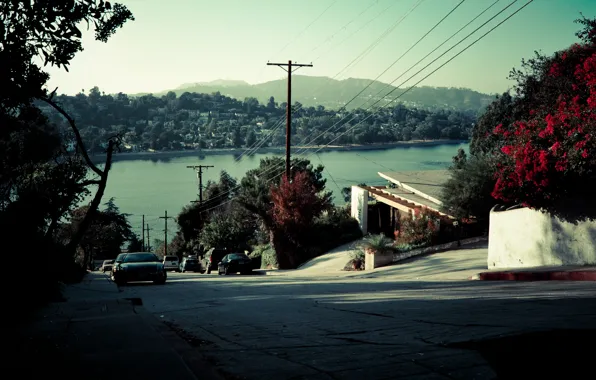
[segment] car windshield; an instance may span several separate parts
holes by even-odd
[[[114,260],[107,260],[102,264],[106,265],[113,264],[114,262]]]
[[[123,262],[127,263],[138,262],[159,262],[158,258],[155,254],[151,253],[137,253],[135,254],[130,254],[126,255],[123,259]]]
[[[195,259],[187,259],[185,262],[189,264],[196,264],[198,261]]]
[[[163,259],[166,261],[174,261],[178,260],[178,257],[176,256],[167,256]]]

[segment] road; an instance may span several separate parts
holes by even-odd
[[[520,365],[536,376],[544,365],[554,363],[549,358],[561,344],[565,344],[565,360],[559,356],[559,367],[547,369],[550,375],[559,369],[569,376],[571,370],[582,371],[582,351],[576,351],[569,332],[557,337],[532,337],[533,342],[544,342],[519,353],[515,348],[527,347],[522,338],[508,345],[495,362],[483,347],[481,351],[453,346],[458,343],[538,331],[566,329],[585,329],[584,337],[596,328],[596,283],[556,282],[508,283],[472,281],[466,280],[483,260],[485,247],[441,253],[367,274],[346,273],[327,276],[288,272],[279,275],[226,276],[172,273],[164,286],[130,284],[121,288],[123,296],[142,298],[144,306],[158,318],[185,331],[182,335],[194,337],[194,344],[224,372],[232,378],[255,379],[493,379],[498,368],[501,380],[505,371]]]

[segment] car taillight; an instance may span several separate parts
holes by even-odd
[[[212,264],[213,260],[213,257],[211,257],[213,256],[209,257],[209,260]]]

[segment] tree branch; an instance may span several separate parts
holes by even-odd
[[[81,152],[86,163],[94,172],[100,176],[103,176],[103,171],[96,166],[91,160],[85,148],[82,138],[73,118],[62,108],[52,100],[49,98],[45,97],[41,99],[53,107],[57,111],[67,119],[75,136],[80,153]],[[110,154],[110,160],[107,161],[111,163],[111,151]],[[103,170],[107,172],[108,168],[107,167]],[[112,149],[113,151],[113,144]]]
[[[84,181],[78,184],[76,184],[80,187],[84,187],[94,185],[100,185],[101,183],[101,181],[99,180],[86,180],[88,181]]]

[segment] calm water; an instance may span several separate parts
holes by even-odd
[[[233,155],[216,155],[201,159],[194,157],[175,158],[165,162],[156,162],[145,160],[115,162],[110,173],[108,185],[102,201],[106,201],[113,196],[121,211],[131,214],[130,219],[131,223],[140,234],[141,230],[141,218],[145,213],[145,222],[149,224],[151,238],[163,238],[164,219],[159,219],[167,209],[169,216],[176,216],[185,204],[197,199],[197,180],[195,172],[185,166],[202,164],[216,166],[205,170],[203,177],[204,184],[209,180],[218,180],[220,171],[224,169],[232,176],[238,179],[242,178],[247,171],[258,166],[260,159],[267,155],[256,155],[235,161]],[[455,144],[429,147],[401,147],[388,150],[352,152],[326,152],[308,156],[313,164],[324,163],[328,189],[333,190],[336,201],[343,202],[340,188],[364,182],[371,185],[382,185],[387,183],[376,173],[386,171],[429,170],[447,168],[459,147],[469,150],[467,144]],[[170,219],[168,223],[168,241],[176,230],[174,220]]]

